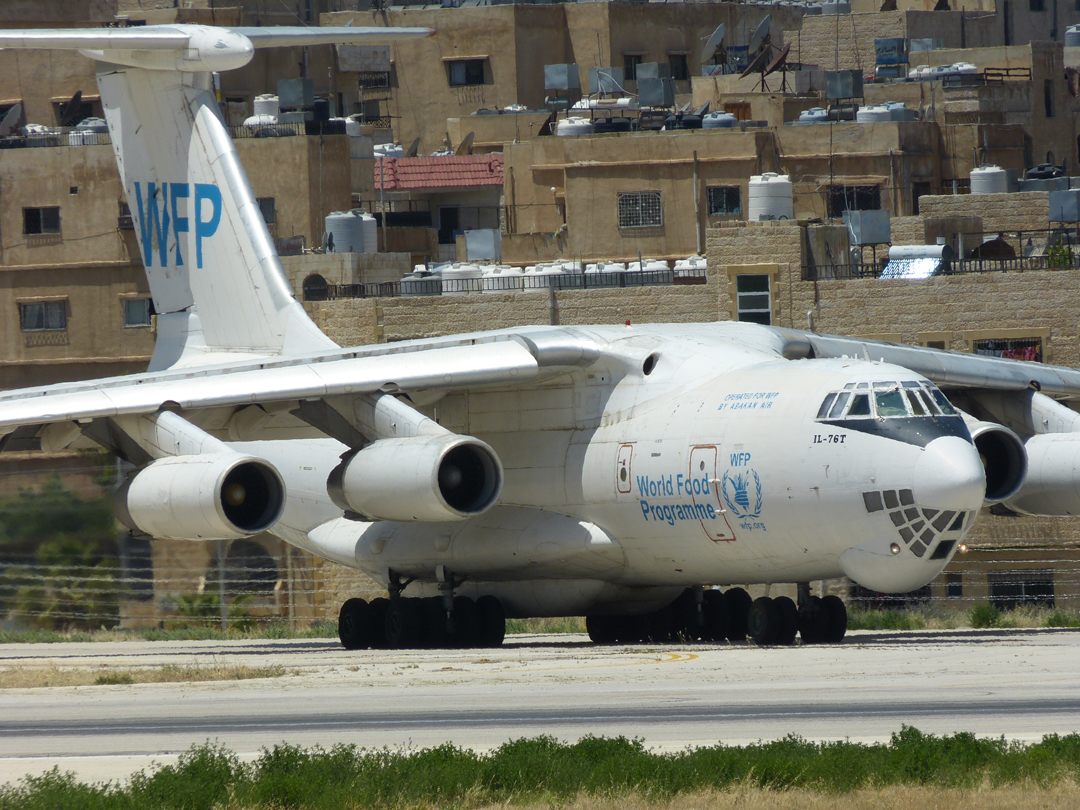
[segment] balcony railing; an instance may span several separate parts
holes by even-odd
[[[46,133],[34,133],[22,135],[13,135],[0,138],[0,149],[13,149],[48,147],[111,145],[111,139],[108,132],[98,132],[68,128],[59,128]]]
[[[327,121],[309,121],[294,123],[265,124],[253,126],[232,126],[228,128],[233,139],[284,137],[330,135],[346,135],[345,121],[341,120],[329,120]]]

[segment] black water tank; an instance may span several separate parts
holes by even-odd
[[[621,132],[629,132],[632,128],[632,121],[628,118],[616,117],[595,119],[593,123],[593,134],[599,134]]]

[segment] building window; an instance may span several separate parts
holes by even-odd
[[[930,195],[932,191],[932,185],[928,182],[914,182],[912,186],[912,211],[913,215],[919,215],[919,199],[923,196]]]
[[[724,107],[725,111],[735,116],[738,121],[747,121],[752,119],[752,107],[750,102],[739,101],[741,102],[725,102]]]
[[[1032,12],[1045,12],[1045,0],[1029,0],[1029,10]]]
[[[770,274],[741,274],[736,276],[737,314],[737,320],[766,325],[770,325],[772,312],[770,282]]]
[[[27,235],[56,234],[61,232],[60,207],[43,207],[41,208],[23,208],[24,227],[23,233]]]
[[[266,224],[271,225],[276,224],[276,219],[275,198],[271,197],[256,198],[261,213]]]
[[[1053,80],[1047,78],[1044,82],[1044,110],[1046,118],[1054,118],[1054,93]]]
[[[624,76],[625,80],[632,81],[636,80],[636,73],[638,66],[642,64],[643,60],[643,56],[639,54],[624,54]]]
[[[67,329],[66,320],[67,300],[63,300],[27,303],[19,303],[20,324],[22,332],[53,331],[62,331]]]
[[[741,215],[741,188],[737,186],[718,186],[716,187],[707,187],[707,196],[708,212],[709,216],[733,215]]]
[[[628,228],[659,227],[663,225],[662,201],[660,192],[648,191],[646,192],[618,193],[617,200],[618,228]]]
[[[989,598],[992,605],[1002,610],[1008,610],[1027,604],[1032,604],[1053,607],[1055,597],[1053,572],[1044,570],[988,573],[988,582]]]
[[[972,351],[976,354],[1010,359],[1043,362],[1043,348],[1041,338],[1005,338],[981,339],[972,341]]]
[[[674,54],[669,54],[669,64],[672,79],[676,81],[686,81],[690,79],[688,64],[688,58],[686,54]]]
[[[856,186],[834,185],[828,187],[827,200],[828,218],[841,217],[844,211],[855,210],[880,210],[881,204],[880,187],[876,185],[868,186]]]
[[[151,325],[151,315],[153,314],[151,298],[141,298],[139,299],[124,299],[122,303],[125,327],[147,327]]]
[[[452,61],[448,63],[450,87],[481,85],[485,83],[485,65],[486,59],[470,59],[464,60]]]
[[[390,87],[390,75],[389,71],[367,71],[358,74],[358,87],[362,89],[384,89]]]
[[[963,576],[961,572],[946,572],[946,598],[963,598]]]

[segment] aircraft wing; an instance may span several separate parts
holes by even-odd
[[[390,28],[374,26],[365,27],[342,26],[328,27],[291,28],[262,27],[232,27],[228,30],[246,37],[255,48],[308,46],[327,44],[365,44],[370,41],[382,43],[434,36],[434,30],[421,28]]]
[[[444,339],[411,341],[396,345],[345,350],[319,356],[298,356],[195,369],[166,371],[24,389],[0,395],[0,437],[18,427],[132,414],[154,413],[166,404],[186,410],[312,399],[337,395],[445,389],[526,382],[536,378],[542,369],[587,365],[600,355],[598,347],[586,337],[569,330],[531,330],[526,329]]]
[[[801,347],[803,357],[831,358],[848,357],[873,361],[881,361],[905,367],[926,377],[943,388],[1012,391],[1032,389],[1058,399],[1080,399],[1080,370],[1037,362],[1029,362],[935,349],[786,329],[776,329],[785,336],[788,347]],[[787,350],[785,356],[797,356],[797,352]]]

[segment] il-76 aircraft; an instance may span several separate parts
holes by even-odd
[[[65,448],[86,437],[134,466],[115,498],[120,520],[140,535],[178,540],[236,539],[267,531],[308,552],[365,572],[388,588],[389,599],[346,601],[338,625],[345,648],[500,644],[508,617],[584,615],[594,642],[751,639],[761,645],[841,641],[847,626],[842,600],[811,594],[810,581],[845,576],[874,591],[906,592],[930,582],[954,556],[985,504],[1002,503],[1023,514],[1064,515],[1080,512],[1080,415],[1061,402],[1080,397],[1080,371],[734,322],[520,328],[356,348],[339,348],[308,319],[284,274],[212,92],[212,73],[241,67],[259,47],[400,40],[431,33],[401,28],[239,29],[177,25],[141,29],[0,31],[0,48],[76,49],[95,61],[100,93],[158,316],[156,347],[147,373],[7,392],[0,397],[0,450]],[[796,584],[798,598],[751,598],[733,583]]]

